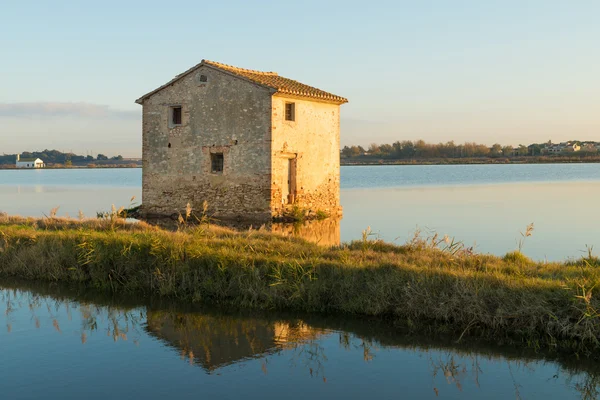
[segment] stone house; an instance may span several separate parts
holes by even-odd
[[[173,79],[135,101],[143,106],[142,134],[143,138],[143,172],[142,183],[143,213],[147,216],[176,214],[185,209],[188,203],[197,211],[206,200],[210,212],[218,218],[255,219],[263,220],[282,215],[288,209],[294,207],[314,213],[322,211],[332,215],[340,215],[339,191],[340,107],[347,99],[278,75],[274,72],[264,72],[239,68],[203,59],[201,63],[178,75]]]

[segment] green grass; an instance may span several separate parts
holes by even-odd
[[[285,209],[282,215],[274,218],[274,221],[281,222],[287,222],[300,223],[311,220],[323,220],[331,217],[330,213],[321,209],[313,210],[301,207],[296,204],[292,206]]]
[[[447,238],[426,240],[417,235],[405,245],[398,246],[375,239],[366,230],[362,240],[330,248],[262,231],[237,232],[221,227],[200,225],[171,232],[144,224],[126,224],[118,219],[90,220],[79,221],[51,218],[39,220],[0,216],[0,275],[36,280],[83,284],[108,291],[164,296],[187,301],[260,309],[299,310],[311,312],[340,313],[385,317],[411,329],[447,334],[461,341],[467,335],[596,357],[600,354],[600,302],[594,293],[600,281],[597,259],[591,255],[577,262],[544,263],[532,261],[516,251],[503,257],[476,254]]]

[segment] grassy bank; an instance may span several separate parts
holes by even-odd
[[[237,232],[223,228],[202,226],[169,232],[144,224],[126,224],[118,219],[80,221],[52,219],[39,220],[5,217],[0,217],[0,275],[36,280],[78,283],[105,290],[164,296],[190,301],[233,305],[237,307],[343,313],[385,317],[411,329],[446,334],[460,341],[467,336],[477,336],[509,343],[522,343],[530,347],[569,352],[600,358],[600,302],[594,294],[595,287],[600,283],[600,261],[593,256],[571,263],[547,263],[533,262],[517,252],[501,257],[473,254],[462,246],[434,238],[427,240],[416,237],[404,246],[392,245],[364,236],[363,240],[331,248],[321,247],[305,241],[258,231]]]

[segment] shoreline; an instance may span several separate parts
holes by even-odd
[[[192,303],[224,305],[245,309],[300,311],[384,318],[413,330],[446,334],[458,339],[473,337],[600,359],[600,300],[590,293],[600,282],[600,259],[591,255],[578,261],[549,263],[532,261],[517,251],[509,253],[503,257],[475,253],[461,245],[434,238],[423,239],[418,237],[401,246],[367,238],[336,246],[322,247],[304,240],[261,231],[237,232],[226,228],[204,225],[189,227],[183,226],[175,233],[142,223],[129,225],[117,218],[79,221],[54,218],[36,218],[0,217],[0,276],[86,286],[112,293],[126,293],[175,299]]]
[[[535,157],[503,158],[451,158],[447,159],[443,158],[437,159],[386,159],[382,158],[354,159],[341,159],[340,166],[374,166],[397,165],[409,166],[412,165],[512,165],[535,164],[581,164],[600,163],[600,157],[596,156],[584,157]]]
[[[600,157],[595,157],[590,159],[582,158],[565,159],[551,158],[542,160],[518,159],[424,159],[397,160],[381,159],[357,160],[349,161],[343,158],[340,162],[340,166],[408,166],[431,165],[513,165],[536,164],[591,164],[600,163]],[[31,168],[17,168],[11,165],[10,167],[0,165],[0,170],[62,170],[103,169],[135,169],[142,168],[142,164],[135,166],[128,165],[124,166],[113,165],[107,166],[97,165],[93,167],[84,166]]]
[[[97,166],[93,167],[83,166],[61,167],[55,167],[33,168],[26,168],[4,167],[0,166],[0,170],[28,171],[35,170],[35,171],[40,170],[83,170],[106,169],[141,169],[143,165],[135,166],[136,167],[128,166],[117,166],[111,165],[113,166]]]

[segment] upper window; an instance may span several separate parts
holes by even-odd
[[[177,126],[182,124],[182,107],[180,106],[175,106],[170,108],[170,117],[169,122],[170,126]]]
[[[206,81],[207,83],[207,76],[205,75],[200,75],[199,78],[199,82],[205,83]]]
[[[223,153],[211,153],[211,172],[214,173],[223,173],[224,161]]]
[[[295,103],[286,103],[285,106],[285,120],[288,121],[295,121]]]

